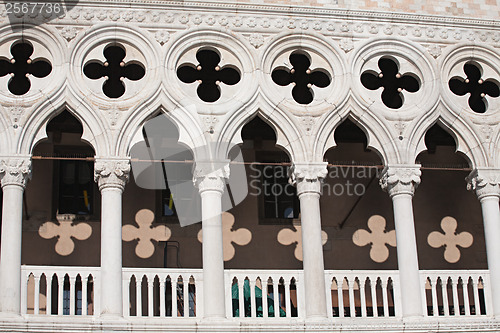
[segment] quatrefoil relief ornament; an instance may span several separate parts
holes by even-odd
[[[382,87],[383,89],[381,96],[383,104],[392,109],[397,109],[402,107],[404,101],[402,92],[405,90],[411,93],[417,92],[420,88],[419,80],[413,75],[399,73],[399,66],[393,59],[381,57],[378,62],[379,73],[369,70],[364,72],[361,76],[361,82],[364,87],[370,90],[376,90]]]
[[[91,79],[96,80],[104,77],[105,81],[102,87],[103,93],[110,98],[119,98],[124,94],[126,88],[124,82],[125,79],[136,81],[142,79],[145,74],[144,66],[136,61],[130,61],[126,63],[123,61],[126,55],[125,49],[118,45],[110,44],[104,48],[103,54],[106,59],[104,63],[98,60],[91,60],[84,66],[83,71],[86,76]]]
[[[379,215],[373,215],[368,219],[367,225],[371,232],[363,229],[359,229],[355,231],[352,237],[353,243],[358,246],[362,247],[367,245],[371,245],[370,254],[370,258],[377,263],[381,263],[387,260],[389,256],[389,250],[387,245],[394,247],[396,246],[396,238],[395,229],[388,232],[385,230],[386,226],[386,222],[385,218]]]
[[[453,217],[447,216],[441,220],[441,228],[444,232],[444,234],[437,231],[431,232],[428,236],[427,240],[429,245],[434,248],[445,247],[444,258],[447,262],[452,263],[458,262],[461,256],[460,249],[457,247],[467,248],[471,246],[473,242],[473,236],[468,232],[456,233],[457,225],[457,221]]]
[[[294,255],[297,260],[303,261],[302,233],[301,226],[300,222],[294,222],[293,226],[295,230],[289,229],[290,228],[285,228],[279,231],[277,237],[278,242],[283,245],[290,245],[295,243],[295,248]],[[322,245],[325,245],[328,240],[328,234],[322,230],[321,233],[321,237]]]
[[[92,229],[90,225],[82,222],[77,224],[74,224],[75,215],[71,214],[63,214],[57,216],[58,224],[51,222],[46,222],[41,225],[38,232],[41,237],[46,239],[57,238],[57,242],[55,248],[56,253],[62,256],[69,256],[74,250],[75,245],[73,239],[82,240],[88,239],[92,233]]]
[[[275,83],[281,86],[293,85],[292,92],[292,96],[295,101],[300,104],[310,104],[314,98],[312,87],[315,86],[321,88],[327,87],[331,81],[330,77],[325,69],[320,69],[310,70],[311,62],[307,54],[299,53],[296,52],[291,54],[289,58],[290,62],[293,67],[289,69],[285,67],[279,67],[273,70],[271,77]]]
[[[466,63],[463,68],[467,77],[464,79],[460,77],[451,78],[449,82],[449,87],[452,92],[457,95],[462,96],[469,94],[468,104],[473,111],[478,113],[482,113],[486,112],[487,108],[486,95],[493,97],[497,97],[500,95],[500,91],[498,83],[492,79],[483,80],[482,77],[481,68],[477,65],[473,63]]]
[[[32,75],[38,78],[42,78],[47,76],[51,73],[52,69],[50,62],[40,58],[30,59],[34,51],[33,46],[26,42],[15,42],[11,47],[11,52],[12,58],[8,59],[0,59],[0,77],[10,74],[11,78],[8,84],[8,88],[11,93],[15,95],[24,95],[30,90],[31,84],[29,76]]]
[[[219,54],[213,50],[209,49],[200,49],[196,54],[196,59],[200,62],[196,65],[192,64],[182,64],[177,70],[177,76],[182,82],[190,84],[191,83],[198,82],[197,94],[200,99],[206,102],[215,102],[220,98],[221,94],[220,84],[223,83],[227,85],[236,85],[240,80],[240,72],[236,69],[229,65],[221,67],[219,65],[221,58]]]
[[[150,257],[154,254],[155,248],[154,244],[152,240],[159,242],[160,241],[166,241],[171,237],[171,232],[169,228],[163,225],[152,227],[154,219],[154,214],[151,210],[143,209],[137,212],[135,219],[138,227],[131,225],[126,225],[122,227],[122,239],[127,242],[131,241],[138,240],[135,252],[137,256],[144,259]]]
[[[234,257],[236,249],[232,243],[242,246],[249,244],[252,238],[252,234],[249,230],[245,228],[241,228],[233,230],[235,219],[232,214],[227,212],[222,212],[222,221],[223,243],[223,253],[224,261],[229,261]],[[197,237],[199,242],[202,243],[203,239],[202,234],[203,236],[202,230],[200,230]]]

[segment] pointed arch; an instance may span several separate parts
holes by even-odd
[[[188,107],[176,106],[167,99],[161,91],[156,96],[145,103],[140,104],[137,108],[130,110],[129,116],[126,120],[118,134],[116,148],[114,152],[117,156],[130,156],[130,150],[135,143],[143,140],[142,131],[144,124],[153,117],[163,113],[174,125],[177,129],[179,134],[178,142],[186,146],[193,152],[196,161],[200,149],[194,149],[206,146],[206,138],[200,124],[196,109],[191,109]]]
[[[16,153],[23,154],[31,154],[34,147],[40,140],[47,138],[46,127],[49,121],[64,110],[66,110],[74,116],[82,125],[83,129],[82,140],[88,144],[94,149],[96,156],[108,156],[111,149],[111,141],[102,117],[98,116],[100,111],[92,109],[89,105],[79,98],[61,94],[52,100],[45,100],[42,104],[35,107],[36,111],[27,120],[18,139],[16,147]]]
[[[217,142],[223,142],[227,143],[224,150],[219,152],[219,156],[227,157],[231,148],[243,142],[241,135],[242,127],[256,116],[260,116],[263,121],[270,125],[276,134],[276,146],[286,152],[292,162],[305,161],[306,157],[306,145],[303,138],[300,134],[300,130],[294,120],[292,115],[288,114],[278,106],[274,107],[260,96],[250,104],[238,112],[234,113],[226,120],[225,125],[221,130],[220,135],[216,138]]]
[[[408,138],[408,163],[415,163],[415,160],[419,154],[427,149],[425,142],[425,135],[429,129],[436,124],[440,126],[452,136],[456,144],[456,151],[460,153],[465,157],[471,168],[484,167],[489,165],[489,161],[487,153],[479,137],[468,123],[463,118],[454,116],[450,113],[437,109],[438,112],[430,113],[429,116],[421,119],[413,126]]]
[[[338,111],[333,111],[328,113],[318,120],[319,124],[316,135],[313,139],[312,159],[315,161],[322,161],[324,155],[329,149],[338,146],[334,139],[334,133],[337,127],[347,119],[349,119],[357,125],[366,135],[368,147],[376,152],[384,165],[400,163],[401,159],[399,150],[395,143],[396,138],[391,133],[380,117],[376,117],[373,113],[363,110],[352,98]]]

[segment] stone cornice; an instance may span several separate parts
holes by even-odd
[[[391,197],[402,194],[408,194],[413,196],[414,192],[416,188],[420,183],[420,175],[421,177],[420,165],[388,165],[382,172],[380,180],[380,184],[383,190],[387,191]]]
[[[416,14],[412,13],[346,9],[303,6],[292,6],[272,4],[226,3],[218,2],[142,1],[138,0],[126,1],[118,1],[97,1],[79,2],[62,18],[46,17],[40,13],[36,13],[7,17],[4,12],[0,19],[10,23],[32,21],[35,25],[49,20],[51,24],[63,24],[71,21],[72,26],[83,21],[94,22],[133,22],[138,25],[150,27],[152,24],[156,27],[167,25],[174,29],[189,25],[227,26],[233,30],[241,31],[245,30],[262,31],[276,28],[282,31],[283,29],[272,25],[266,26],[258,25],[248,26],[238,23],[234,26],[230,24],[219,24],[216,19],[211,24],[209,17],[222,15],[227,18],[231,16],[277,19],[306,21],[311,26],[317,21],[342,22],[353,25],[357,23],[371,23],[379,25],[402,26],[417,25],[421,27],[445,27],[456,31],[460,29],[491,29],[500,31],[500,21],[492,19],[486,19],[430,14]],[[179,20],[160,20],[157,16],[153,15],[155,11],[177,15],[198,16],[198,22]],[[140,15],[117,15],[121,13],[140,13]],[[332,31],[323,27],[324,32],[328,35]],[[296,31],[308,30],[301,28],[297,23]],[[351,35],[356,35],[356,31],[350,31]],[[424,35],[427,39],[435,37]],[[86,15],[86,11],[90,11],[91,15]],[[80,11],[85,13],[76,15]],[[98,17],[102,11],[102,17]]]
[[[94,178],[98,185],[100,190],[108,188],[117,188],[123,191],[126,183],[128,181],[130,172],[130,163],[129,159],[123,158],[99,158],[95,160],[94,174]]]
[[[480,200],[483,198],[491,196],[500,197],[500,169],[480,168],[474,170],[470,173],[466,179],[467,183],[467,189],[474,191]]]
[[[454,26],[465,26],[470,27],[470,25],[491,27],[492,26],[500,27],[500,21],[493,19],[486,19],[462,17],[433,14],[418,14],[399,12],[380,11],[349,9],[345,8],[332,8],[292,5],[221,2],[183,1],[139,0],[117,0],[109,1],[103,0],[97,1],[80,1],[77,6],[108,6],[118,8],[126,7],[130,9],[140,8],[151,9],[162,8],[160,9],[198,10],[228,13],[226,12],[257,14],[267,13],[271,15],[285,15],[289,17],[297,16],[301,18],[305,16],[313,16],[318,19],[321,15],[323,19],[332,18],[351,20],[357,20],[357,19],[409,24],[416,23],[440,24]]]

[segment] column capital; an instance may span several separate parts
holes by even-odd
[[[290,179],[292,183],[297,187],[297,192],[298,196],[304,193],[316,193],[321,194],[322,185],[323,179],[327,176],[328,172],[327,165],[329,164],[326,162],[321,162],[317,163],[294,163],[291,168]]]
[[[486,197],[493,196],[500,197],[500,170],[491,168],[476,168],[468,175],[466,179],[467,183],[467,189],[475,192],[479,200]]]
[[[380,185],[382,189],[388,192],[391,197],[401,194],[409,194],[413,196],[415,190],[420,183],[420,178],[421,174],[420,165],[416,164],[412,165],[388,165],[383,170],[380,179]]]
[[[211,190],[216,191],[223,193],[226,181],[229,177],[230,173],[229,160],[222,161],[206,161],[196,162],[193,178],[194,185],[198,188],[200,193]]]
[[[24,188],[27,182],[31,177],[31,156],[14,156],[10,157],[0,157],[0,172],[1,186],[3,187],[9,185],[16,185],[20,186]]]
[[[95,160],[94,175],[94,179],[98,184],[100,192],[101,191],[106,188],[117,188],[123,191],[126,183],[128,181],[130,172],[130,160],[127,158],[98,158]]]

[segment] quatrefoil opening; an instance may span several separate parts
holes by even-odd
[[[19,41],[12,44],[11,49],[10,49],[12,57],[11,59],[0,59],[0,77],[10,74],[11,77],[8,83],[8,88],[11,93],[15,95],[24,95],[30,90],[31,86],[29,75],[32,75],[38,78],[42,78],[48,76],[52,70],[52,66],[47,60],[40,58],[33,59],[29,58],[33,55],[34,50],[33,46],[27,42]]]
[[[198,97],[205,102],[211,103],[217,101],[221,96],[220,84],[223,83],[227,85],[236,85],[240,80],[241,76],[239,71],[234,66],[228,65],[221,67],[219,65],[221,58],[218,52],[211,49],[200,49],[196,54],[196,58],[198,61],[198,65],[190,64],[182,64],[177,70],[177,76],[182,82],[190,84],[196,81],[199,83],[197,90]]]
[[[105,47],[103,53],[106,60],[104,63],[98,60],[91,60],[84,66],[83,71],[86,76],[91,79],[96,80],[104,77],[105,81],[102,87],[103,93],[110,98],[119,98],[124,94],[126,89],[123,80],[127,79],[135,81],[142,79],[145,74],[145,69],[142,64],[136,61],[130,61],[126,63],[123,61],[126,55],[126,51],[122,46],[114,44],[110,44]]]
[[[405,90],[412,93],[417,92],[420,88],[420,82],[417,76],[413,74],[401,74],[399,71],[399,67],[396,61],[390,58],[383,57],[378,60],[379,74],[371,70],[365,71],[361,76],[361,82],[364,87],[370,90],[376,90],[382,87],[383,89],[381,96],[384,105],[395,110],[401,108],[404,103],[404,97],[402,93]]]
[[[486,112],[488,106],[487,104],[486,95],[493,97],[498,97],[500,94],[499,82],[489,79],[483,80],[481,67],[477,64],[472,62],[467,62],[463,68],[467,78],[455,77],[449,80],[449,87],[452,92],[457,95],[462,96],[469,94],[468,105],[475,113],[482,113]]]
[[[293,85],[292,96],[295,101],[300,104],[310,104],[314,98],[314,94],[312,88],[313,85],[321,88],[327,87],[330,83],[331,79],[326,70],[320,69],[310,70],[311,61],[308,55],[304,53],[293,52],[289,58],[292,69],[289,69],[285,67],[279,67],[273,70],[271,76],[273,81],[277,84],[281,86]]]

